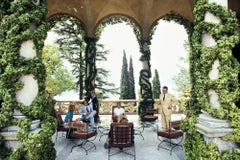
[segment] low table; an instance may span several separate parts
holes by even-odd
[[[99,141],[100,141],[103,136],[107,135],[108,136],[110,129],[110,124],[112,123],[108,122],[104,122],[99,124],[98,124],[97,128],[98,130],[99,136],[100,134]]]
[[[142,137],[144,141],[144,139],[143,134],[142,134],[144,130],[145,127],[144,126],[141,122],[133,122],[134,126],[134,135],[138,135]]]

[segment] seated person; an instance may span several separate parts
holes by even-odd
[[[115,121],[116,119],[119,124],[123,118],[126,118],[125,111],[123,107],[122,107],[120,102],[117,102],[117,106],[118,107],[114,108],[114,113],[113,118]]]
[[[94,118],[95,114],[96,116],[96,112],[97,111],[93,110],[92,103],[88,104],[87,100],[84,100],[83,104],[80,109],[79,114],[82,115],[82,120],[85,120],[90,121],[91,127],[92,130],[96,130]]]
[[[68,127],[71,126],[71,125],[73,121],[73,113],[75,109],[75,105],[69,105],[68,110],[68,112],[66,116],[65,115],[64,123],[64,127]]]

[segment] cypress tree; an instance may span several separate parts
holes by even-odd
[[[122,65],[121,73],[120,88],[120,99],[128,99],[129,91],[128,93],[129,83],[129,78],[128,67],[126,55],[125,50],[123,50],[123,54]]]
[[[136,99],[135,90],[135,85],[134,74],[134,70],[133,66],[132,57],[130,57],[129,66],[129,88],[128,86],[129,93],[129,97],[127,98],[132,99]]]
[[[152,89],[153,97],[154,99],[158,99],[161,93],[161,87],[159,77],[159,76],[158,72],[155,68],[154,75],[152,82]]]

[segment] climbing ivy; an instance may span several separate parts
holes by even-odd
[[[55,131],[56,125],[55,119],[50,116],[49,103],[45,96],[45,68],[42,62],[42,50],[48,27],[45,22],[45,17],[47,13],[47,7],[46,0],[37,1],[31,0],[16,0],[18,1],[0,0],[0,13],[1,17],[0,30],[0,98],[3,102],[0,111],[0,129],[13,125],[17,125],[19,128],[17,135],[17,139],[22,145],[12,151],[4,147],[5,142],[4,137],[0,136],[0,159],[11,159],[9,160],[26,159],[24,158],[39,160],[48,159],[50,160],[56,158],[56,152],[51,138]],[[23,88],[23,83],[19,80],[22,75],[33,74],[38,83],[38,87],[39,91],[37,96],[30,106],[26,106],[23,104],[16,101],[16,92]],[[27,41],[28,40],[33,40],[37,56],[31,60],[20,56],[19,52],[22,42]],[[37,133],[29,133],[29,129],[32,120],[40,119],[41,121],[40,127],[41,131]],[[19,119],[14,119],[13,114],[15,109],[19,110],[27,117]]]
[[[161,19],[169,22],[172,21],[173,21],[178,24],[181,25],[183,25],[188,35],[189,39],[190,42],[191,38],[190,38],[193,32],[193,23],[189,20],[179,14],[172,12],[171,12],[167,14]],[[150,35],[151,38],[149,39],[152,39],[152,35],[154,35],[155,31],[159,21],[156,21],[153,25]]]
[[[134,21],[129,18],[128,18],[124,16],[119,15],[116,15],[109,17],[101,21],[96,30],[96,36],[98,40],[104,28],[108,25],[112,25],[120,23],[126,22],[126,24],[132,27],[135,35],[136,35],[136,37],[139,43],[140,43],[141,37],[141,32],[138,26],[137,22]]]
[[[185,148],[185,155],[186,159],[240,159],[240,152],[239,148],[232,151],[225,151],[223,152],[219,151],[217,145],[212,143],[206,144],[201,134],[197,132],[195,125],[197,122],[196,118],[197,118],[202,108],[214,117],[221,119],[225,119],[230,123],[233,128],[233,133],[221,139],[226,140],[235,141],[238,145],[240,142],[240,128],[239,124],[240,118],[240,110],[234,103],[239,99],[240,93],[238,79],[238,75],[240,70],[240,66],[237,60],[233,57],[232,52],[233,47],[239,42],[239,36],[237,30],[238,25],[235,13],[225,7],[217,5],[216,3],[210,3],[206,0],[195,0],[194,10],[195,22],[194,30],[191,39],[190,70],[192,84],[191,99],[191,106],[189,109],[195,110],[191,114],[190,118],[186,119],[181,125],[182,129],[186,132],[186,136],[184,144]],[[214,89],[218,94],[219,98],[218,100],[221,105],[219,109],[212,107],[209,101],[208,89]],[[217,58],[220,63],[220,67],[218,67],[219,72],[219,76],[217,79],[211,80],[208,75],[212,68],[213,63]],[[208,47],[202,44],[202,34],[205,32],[209,33],[216,41],[216,45]],[[204,21],[206,12],[209,12],[222,19],[220,24],[211,23]]]

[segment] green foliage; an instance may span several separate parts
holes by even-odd
[[[154,76],[152,82],[152,89],[153,97],[154,99],[158,99],[161,93],[161,86],[159,76],[157,69],[155,69],[154,72]]]
[[[97,74],[95,80],[95,90],[96,88],[99,92],[98,97],[100,99],[104,99],[109,98],[108,94],[120,94],[118,93],[118,89],[117,87],[116,89],[114,84],[109,82],[108,78],[109,74],[109,71],[103,68],[97,66]],[[96,59],[97,62],[102,62],[107,61],[107,56],[109,53],[109,51],[104,49],[104,45],[100,44],[97,44]]]
[[[123,53],[122,66],[121,73],[120,88],[120,99],[130,99],[128,98],[129,94],[129,78],[128,65],[126,55],[125,49]]]
[[[140,71],[139,83],[140,87],[141,101],[138,106],[139,110],[138,114],[139,114],[141,118],[145,115],[145,112],[147,108],[153,108],[154,101],[152,97],[152,91],[151,82],[148,80],[152,77],[151,72],[150,57],[151,53],[149,48],[150,42],[149,40],[142,40],[140,44],[140,51],[142,54],[140,58],[140,62],[141,61],[146,64],[147,64],[148,67]]]
[[[7,150],[4,146],[5,141],[3,137],[0,137],[0,158],[3,159],[17,160],[26,157],[30,159],[38,160],[47,159],[51,160],[55,159],[56,154],[51,139],[52,136],[55,131],[56,123],[49,115],[49,104],[45,97],[45,81],[46,73],[45,68],[42,62],[42,50],[46,36],[47,28],[45,21],[45,17],[47,13],[47,6],[45,0],[37,2],[30,0],[18,1],[12,2],[4,0],[5,1],[0,1],[0,12],[2,19],[0,26],[0,98],[3,102],[0,111],[0,129],[12,125],[19,125],[19,131],[17,135],[18,140],[24,144],[21,147],[17,148],[12,151]],[[24,85],[19,80],[22,75],[33,74],[36,79],[37,78],[39,91],[37,96],[30,106],[26,106],[23,104],[16,101],[16,91],[20,90]],[[20,56],[19,52],[20,48],[20,44],[27,40],[33,40],[37,56],[31,60]],[[29,133],[29,126],[31,121],[37,119],[41,119],[41,131],[37,133]],[[19,109],[26,117],[20,120],[14,119],[13,115],[14,109]],[[41,144],[41,148],[37,146]],[[42,127],[47,125],[49,127]]]
[[[135,88],[134,72],[134,71],[132,59],[132,57],[130,57],[129,64],[129,88],[128,86],[129,90],[128,88],[129,92],[129,96],[128,99],[136,99]]]
[[[60,57],[60,53],[57,47],[58,46],[50,45],[45,45],[43,49],[43,62],[46,68],[46,75],[47,73],[46,82],[46,91],[50,93],[51,92],[55,95],[61,94],[62,92],[74,89],[75,87],[74,78],[72,75],[63,64],[63,62],[61,58]]]
[[[124,22],[128,25],[132,27],[137,39],[140,45],[141,41],[141,32],[139,28],[135,22],[136,21],[134,21],[129,18],[119,15],[114,15],[109,17],[108,18],[103,20],[98,27],[96,33],[96,37],[99,39],[100,36],[102,31],[103,31],[104,27],[106,27],[108,25],[112,25],[120,23],[124,23]]]
[[[177,90],[182,92],[183,93],[187,91],[190,91],[191,90],[190,75],[188,69],[184,67],[179,65],[178,67],[180,68],[180,72],[176,75],[173,77],[173,81],[174,81],[177,87]],[[187,63],[187,60],[182,57],[183,58],[179,59],[185,63]]]
[[[104,46],[101,44],[96,44],[95,39],[87,38],[84,39],[85,33],[81,24],[78,19],[68,16],[63,16],[58,18],[58,19],[54,21],[53,30],[55,32],[59,35],[58,36],[56,43],[60,46],[61,56],[63,58],[70,62],[72,66],[72,73],[78,81],[76,82],[77,86],[76,88],[79,92],[79,99],[83,99],[84,95],[84,88],[87,92],[92,89],[86,89],[87,86],[92,84],[92,81],[94,81],[94,89],[99,91],[98,98],[102,99],[103,98],[108,98],[107,94],[117,94],[117,90],[112,83],[109,83],[107,79],[109,74],[107,70],[103,68],[96,67],[94,63],[99,62],[103,62],[107,60],[106,55],[107,57],[108,51],[104,50]],[[90,76],[86,78],[86,61],[92,71]],[[90,53],[91,56],[88,55],[88,59],[86,59],[86,53]],[[88,43],[87,47],[85,41]],[[96,55],[92,55],[95,53],[96,51]],[[84,79],[88,79],[84,82]]]
[[[85,57],[84,53],[86,48],[86,43],[84,42],[83,35],[84,37],[85,33],[83,30],[82,26],[78,19],[71,17],[67,16],[69,17],[62,16],[56,21],[55,19],[55,25],[53,25],[53,31],[58,34],[58,38],[57,38],[56,42],[59,46],[59,49],[61,53],[61,57],[69,62],[72,66],[72,73],[75,77],[77,80],[75,89],[79,91],[79,99],[83,99],[84,93],[83,95],[84,87],[84,82],[85,68],[86,70],[85,63]]]
[[[239,36],[237,30],[238,25],[235,13],[230,10],[215,3],[210,3],[206,0],[195,0],[194,12],[195,22],[194,31],[191,38],[190,70],[192,87],[191,94],[191,99],[189,103],[192,107],[190,109],[195,111],[192,115],[181,124],[181,128],[186,132],[186,136],[184,144],[186,149],[185,154],[186,159],[209,159],[213,160],[218,159],[239,159],[239,149],[235,149],[233,154],[232,151],[219,151],[216,145],[211,143],[206,144],[201,134],[196,131],[195,123],[197,123],[196,118],[199,114],[201,109],[205,110],[214,117],[227,120],[233,128],[233,133],[223,138],[223,140],[227,140],[234,141],[239,144],[240,140],[240,128],[239,124],[240,110],[234,103],[238,100],[240,95],[238,77],[240,67],[238,62],[233,56],[231,52],[233,47],[239,42]],[[218,93],[221,106],[219,109],[213,108],[209,102],[209,97],[207,93],[208,89],[213,89]],[[211,47],[207,47],[202,44],[202,36],[203,32],[208,32],[216,41],[216,45]],[[213,64],[216,59],[218,59],[220,63],[220,67],[218,67],[219,72],[219,76],[216,80],[211,80],[208,75],[211,69]],[[205,13],[209,12],[221,18],[221,23],[217,24],[206,22],[204,21]]]

